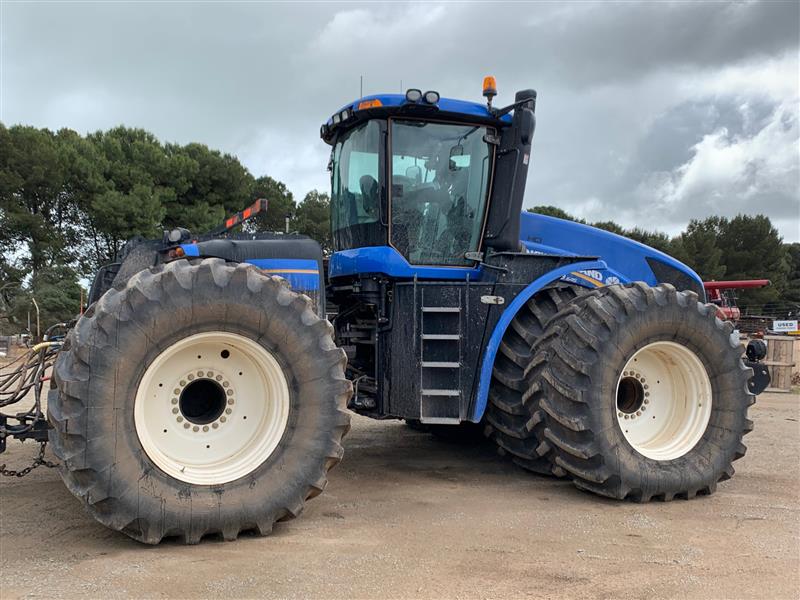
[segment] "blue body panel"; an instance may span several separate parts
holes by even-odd
[[[575,271],[601,271],[606,268],[606,264],[599,260],[574,263],[549,272],[530,283],[523,291],[519,293],[503,312],[494,329],[483,355],[478,391],[475,400],[473,413],[470,417],[470,421],[479,422],[484,414],[487,402],[490,382],[495,358],[504,334],[517,312],[533,295],[552,282]]]
[[[308,259],[294,259],[273,258],[269,259],[249,259],[245,261],[258,267],[268,274],[280,276],[287,280],[293,289],[299,291],[316,291],[320,289],[321,275],[318,268],[317,261]]]
[[[254,259],[245,259],[245,262],[252,264],[270,274],[280,276],[287,280],[294,290],[309,292],[316,292],[321,289],[322,275],[319,270],[317,261],[312,259],[278,258],[258,258]],[[180,244],[187,257],[200,257],[200,251],[197,244]]]
[[[420,279],[445,280],[464,280],[468,278],[472,281],[479,280],[482,272],[482,268],[422,266],[411,265],[397,250],[388,246],[374,246],[341,251],[333,253],[330,258],[328,273],[331,278],[350,275],[367,274],[380,274],[399,279],[412,279],[416,277]]]
[[[702,280],[694,271],[684,264],[664,253],[628,238],[583,224],[533,213],[523,213],[521,218],[520,237],[523,244],[532,252],[553,253],[578,256],[598,256],[608,265],[609,269],[619,280],[607,283],[623,283],[633,281],[642,281],[652,285],[659,283],[645,259],[649,258],[657,260],[684,273],[696,282],[702,290]]]

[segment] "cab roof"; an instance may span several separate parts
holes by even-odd
[[[458,121],[475,122],[495,125],[510,124],[511,116],[506,114],[498,119],[485,104],[450,98],[441,98],[434,104],[427,103],[422,98],[416,102],[408,101],[404,94],[378,94],[363,97],[345,105],[333,114],[321,127],[321,138],[331,144],[336,134],[370,118],[383,118],[391,116],[440,117]]]

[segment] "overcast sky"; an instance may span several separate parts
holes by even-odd
[[[2,58],[0,121],[88,132],[121,124],[146,128],[165,141],[200,142],[236,155],[257,176],[267,174],[286,183],[299,200],[311,188],[328,189],[327,147],[318,137],[319,125],[336,109],[359,96],[359,76],[364,76],[364,93],[399,92],[402,86],[438,90],[443,96],[479,100],[483,75],[495,74],[500,89],[495,105],[512,102],[515,90],[533,87],[539,91],[538,122],[525,205],[553,204],[588,220],[608,220],[676,234],[691,217],[767,213],[788,241],[800,241],[800,85],[799,78],[800,10],[798,2],[678,3],[411,3],[11,2],[1,0]]]

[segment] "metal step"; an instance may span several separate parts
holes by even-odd
[[[456,397],[460,396],[460,390],[444,389],[422,389],[421,393],[425,396],[443,396]]]
[[[456,417],[421,417],[420,422],[424,424],[435,424],[452,425],[456,425],[461,423],[460,419]]]
[[[422,361],[420,365],[424,368],[458,368],[461,366],[459,362],[432,361],[431,361]]]
[[[422,334],[422,340],[458,340],[462,337],[458,334]]]
[[[440,307],[428,306],[426,307],[422,307],[422,313],[456,313],[461,312],[461,307]]]

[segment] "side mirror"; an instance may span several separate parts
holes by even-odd
[[[461,144],[457,144],[457,145],[450,148],[449,155],[448,167],[450,171],[455,171],[468,165],[468,156],[467,158],[466,165],[463,159],[460,160],[458,159],[464,155],[464,149]]]
[[[421,183],[422,179],[422,171],[421,167],[415,165],[407,168],[405,172],[406,177],[413,180],[417,184]]]

